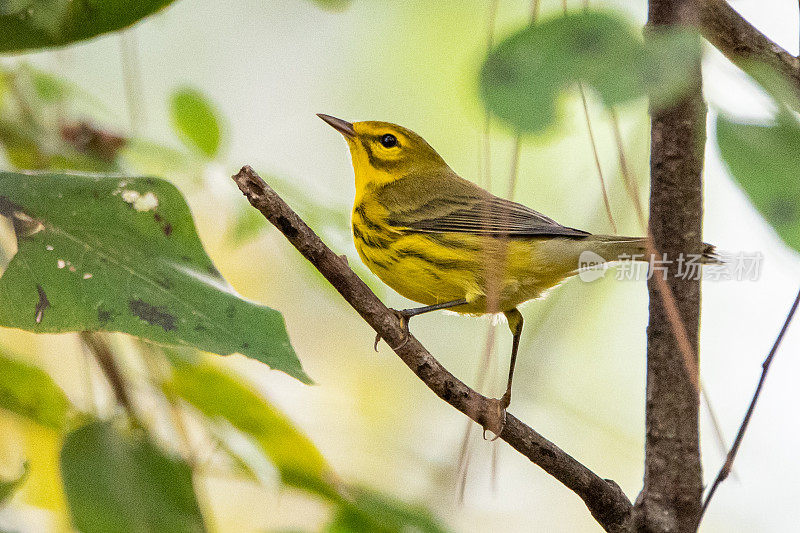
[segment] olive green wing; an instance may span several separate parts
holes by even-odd
[[[579,238],[590,235],[590,233],[561,225],[550,218],[524,205],[489,194],[482,190],[480,195],[461,195],[452,193],[432,196],[408,210],[394,210],[389,222],[394,226],[417,232],[428,233],[442,233],[451,232],[483,235],[520,237],[527,236],[559,236]]]

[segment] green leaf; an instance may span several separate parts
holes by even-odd
[[[156,178],[102,177],[68,174],[28,174],[0,172],[0,213],[12,219],[17,234],[18,251],[0,280],[0,325],[42,333],[91,330],[119,331],[166,344],[185,345],[224,355],[239,352],[306,382],[310,382],[289,342],[282,315],[274,310],[240,298],[221,276],[201,245],[189,209],[179,191],[172,184]]]
[[[487,109],[519,131],[537,133],[549,127],[557,118],[560,93],[581,81],[593,88],[605,104],[610,106],[649,95],[653,106],[665,106],[683,93],[692,75],[693,60],[700,58],[700,40],[695,32],[686,30],[651,32],[646,41],[642,40],[638,29],[615,13],[584,11],[546,20],[530,26],[514,34],[496,46],[487,57],[480,74],[480,91]]]
[[[191,469],[184,461],[165,453],[144,437],[123,433],[110,422],[93,422],[68,434],[65,439],[61,453],[61,468],[65,493],[73,524],[81,533],[145,532],[197,532],[206,531],[193,487]]]
[[[56,76],[34,67],[28,64],[21,64],[20,71],[24,73],[29,77],[37,98],[44,103],[57,103],[65,100],[73,89],[66,81]]]
[[[329,533],[400,533],[410,531],[415,531],[427,533],[443,533],[447,530],[423,507],[410,505],[367,488],[351,486],[347,488],[351,501],[342,503],[325,531]]]
[[[324,458],[312,442],[295,427],[289,419],[249,386],[235,377],[212,365],[206,363],[197,365],[185,364],[175,364],[172,379],[163,385],[169,392],[185,400],[210,419],[222,418],[238,430],[252,438],[279,471],[282,479],[287,484],[332,498],[336,498],[337,492],[334,475]]]
[[[209,100],[205,98],[203,94],[196,90],[189,88],[182,88],[172,95],[170,103],[170,115],[173,127],[185,144],[209,158],[214,158],[219,150],[221,139],[221,131],[215,108]]]
[[[717,120],[716,136],[721,155],[732,175],[749,197],[754,206],[787,244],[800,252],[800,169],[800,123],[787,112],[782,112],[772,125],[761,125],[737,123],[721,116]]]
[[[23,463],[23,470],[17,478],[10,480],[0,479],[0,506],[1,508],[17,489],[24,483],[28,476],[30,468],[27,461]]]
[[[36,367],[23,362],[0,355],[0,407],[45,426],[56,429],[64,428],[69,403],[65,395],[48,374]]]
[[[351,0],[311,0],[320,7],[327,10],[334,11],[341,11],[349,7]]]
[[[173,0],[13,0],[0,3],[0,52],[18,52],[31,49],[64,45],[127,27],[169,5]]]
[[[409,505],[366,488],[342,485],[312,442],[295,427],[289,419],[249,386],[236,377],[213,365],[206,363],[196,365],[179,363],[174,365],[172,378],[163,385],[165,392],[182,398],[210,419],[221,418],[238,430],[252,438],[278,470],[284,483],[320,496],[338,506],[335,517],[327,531],[356,532],[388,532],[415,531],[438,533],[444,530],[426,509],[418,506]]]
[[[262,214],[248,204],[240,207],[239,212],[235,215],[234,222],[226,233],[227,239],[232,246],[239,247],[258,236],[267,226],[264,218]]]
[[[743,61],[740,65],[741,70],[751,77],[755,82],[761,86],[764,90],[774,101],[777,107],[785,107],[800,113],[800,94],[797,89],[795,82],[787,78],[773,67],[765,63],[757,61]]]

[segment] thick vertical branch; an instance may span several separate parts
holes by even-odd
[[[685,362],[655,278],[664,275],[657,270],[648,284],[650,304],[647,351],[646,433],[644,488],[636,503],[636,522],[640,531],[657,532],[686,532],[695,530],[701,505],[702,474],[699,450],[698,425],[699,392],[690,368]],[[649,229],[655,249],[669,260],[667,280],[690,343],[696,369],[700,294],[700,281],[676,278],[677,260],[681,254],[700,253],[702,217],[702,175],[706,112],[701,91],[700,66],[698,62],[691,88],[683,100],[666,109],[652,110],[651,129],[651,192]],[[656,31],[666,26],[693,23],[693,0],[649,0],[649,31]]]

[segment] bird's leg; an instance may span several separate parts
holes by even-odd
[[[466,299],[455,300],[422,307],[399,310],[391,309],[398,317],[401,322],[401,326],[405,331],[406,335],[409,335],[408,324],[410,318],[419,315],[434,311],[451,308],[468,303]],[[380,334],[377,334],[374,347],[377,352],[377,346],[381,338]],[[405,344],[405,340],[401,345]]]
[[[513,335],[512,348],[509,372],[506,391],[501,398],[501,403],[504,409],[510,405],[512,383],[515,365],[524,321],[521,313],[515,308],[504,312],[507,319],[509,327]]]
[[[508,379],[506,391],[500,399],[491,399],[490,401],[495,403],[496,409],[494,414],[489,415],[488,419],[484,421],[484,438],[486,429],[491,431],[495,436],[492,440],[498,439],[505,425],[506,417],[506,409],[510,406],[513,376],[518,349],[524,322],[522,315],[516,308],[504,312],[508,322],[509,327],[513,335],[512,349]]]

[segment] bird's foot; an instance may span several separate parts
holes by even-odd
[[[408,341],[410,334],[408,325],[410,317],[414,316],[411,309],[396,310],[390,307],[390,311],[394,313],[398,318],[400,320],[401,326],[404,332],[404,340],[396,347],[392,348],[393,350],[397,350],[403,347]],[[377,348],[379,343],[382,338],[380,334],[377,333],[374,344],[374,349],[377,353]]]
[[[502,433],[506,423],[506,409],[510,402],[510,395],[504,394],[502,399],[488,398],[488,409],[483,414],[482,420],[479,421],[483,427],[483,438],[486,440],[494,441],[498,439]],[[487,430],[494,435],[491,439],[487,439],[486,434]]]

